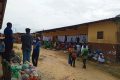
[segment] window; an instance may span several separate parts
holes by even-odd
[[[97,39],[103,39],[103,31],[99,31],[98,33],[97,31]]]

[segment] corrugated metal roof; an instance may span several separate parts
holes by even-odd
[[[48,30],[38,31],[36,33],[49,32],[56,32],[54,31],[59,30],[72,29],[77,28],[81,26],[82,25],[88,25],[94,23],[102,22],[110,20],[111,21],[117,20],[116,19],[116,17],[112,18],[110,18],[96,21],[84,23],[80,24],[74,25],[63,27],[51,29]]]

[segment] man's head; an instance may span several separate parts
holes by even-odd
[[[32,29],[26,28],[26,33],[30,33],[30,30]]]
[[[36,39],[36,42],[40,41],[40,38],[38,36]]]
[[[13,23],[9,22],[7,23],[7,27],[12,28],[12,24]]]

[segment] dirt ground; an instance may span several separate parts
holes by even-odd
[[[44,80],[120,80],[120,79],[117,78],[113,76],[108,73],[98,69],[97,67],[91,64],[90,63],[88,60],[87,64],[88,62],[87,67],[86,71],[85,69],[82,69],[82,63],[80,59],[77,59],[76,63],[76,67],[74,68],[69,65],[67,59],[67,53],[65,53],[62,51],[57,51],[44,49],[42,48],[40,52],[39,61],[37,69],[40,75],[41,75],[41,79]],[[19,47],[18,50],[20,50]]]
[[[76,65],[76,67],[74,68],[70,66],[67,62],[67,53],[65,53],[62,51],[55,51],[51,50],[41,49],[39,61],[38,71],[39,69],[42,79],[43,80],[118,80],[118,79],[107,73],[97,69],[96,67],[88,63],[87,65],[87,69],[86,70],[82,69],[82,62],[79,60],[77,60]]]

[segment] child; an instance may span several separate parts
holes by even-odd
[[[72,54],[71,61],[72,59],[71,64],[71,66],[75,67],[75,61],[77,56],[76,49],[73,49]]]
[[[38,60],[39,56],[40,48],[40,43],[39,38],[37,38],[33,45],[33,49],[32,60],[33,65],[37,67]]]
[[[71,44],[69,44],[68,53],[69,53],[68,56],[68,63],[71,64],[72,62],[72,56],[73,48]]]

